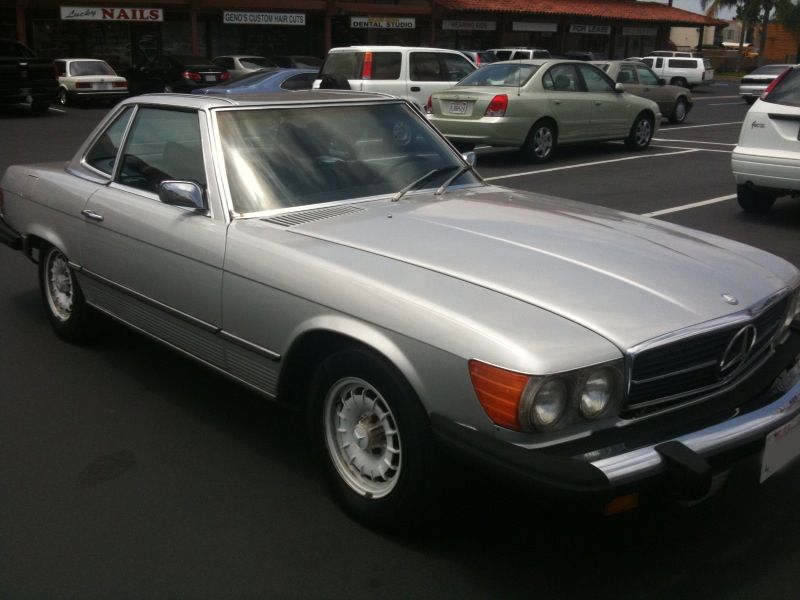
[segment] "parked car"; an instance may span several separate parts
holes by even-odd
[[[770,209],[778,197],[789,195],[795,198],[800,196],[800,104],[800,65],[795,65],[785,70],[770,84],[761,97],[757,99],[748,112],[743,122],[738,142],[732,154],[731,164],[737,187],[737,196],[740,207],[747,212],[762,213]]]
[[[277,66],[274,62],[262,56],[246,55],[231,55],[215,57],[212,61],[216,66],[223,70],[227,71],[231,78],[235,78],[258,70]]]
[[[44,309],[56,333],[70,342],[85,339],[97,310],[307,416],[314,446],[334,495],[346,510],[373,526],[403,529],[433,513],[451,471],[443,451],[549,490],[605,501],[645,489],[692,500],[707,494],[714,474],[744,457],[760,455],[764,475],[796,458],[800,416],[800,272],[787,261],[741,244],[661,221],[482,183],[470,164],[403,100],[335,90],[263,96],[257,101],[195,96],[157,95],[124,99],[99,125],[67,165],[51,163],[9,167],[1,182],[6,242],[37,262]]]
[[[608,60],[608,55],[604,53],[576,50],[571,50],[564,53],[564,58],[571,60],[592,61],[601,61]]]
[[[476,144],[517,147],[531,163],[549,160],[558,145],[585,142],[623,139],[629,148],[639,151],[647,148],[660,123],[661,115],[655,102],[624,93],[624,87],[614,82],[596,66],[587,63],[559,60],[500,62],[485,66],[461,81],[451,89],[433,94],[428,106],[429,120],[457,147],[467,150]]]
[[[229,80],[230,76],[228,72],[204,57],[184,55],[162,55],[157,57],[150,63],[137,69],[131,69],[125,73],[131,94],[139,94],[151,92],[167,92],[189,93],[194,89],[210,86]]]
[[[627,60],[625,61],[607,61],[594,63],[615,81],[624,85],[626,92],[654,101],[658,106],[661,114],[674,124],[679,124],[684,122],[693,105],[691,93],[687,88],[665,84],[664,80],[658,77],[646,64]]]
[[[1,182],[3,240],[38,263],[43,307],[56,333],[69,342],[84,339],[99,311],[304,415],[332,494],[347,511],[373,526],[401,530],[432,516],[444,502],[452,455],[508,479],[523,480],[539,488],[602,503],[643,490],[689,500],[706,496],[714,476],[746,457],[760,457],[763,478],[797,457],[800,415],[800,271],[786,261],[758,249],[662,221],[487,184],[420,114],[400,99],[334,90],[263,96],[258,100],[163,94],[126,99],[109,113],[69,162],[9,167]]]
[[[499,58],[493,52],[486,50],[487,51],[467,50],[459,50],[478,67],[495,62],[499,62]]]
[[[312,68],[319,70],[322,66],[324,62],[321,58],[310,56],[290,55],[273,57],[272,61],[276,65],[283,68]]]
[[[209,87],[193,90],[192,94],[209,95],[284,92],[311,89],[314,81],[318,75],[318,71],[314,69],[290,69],[273,68],[258,70],[225,83]]]
[[[788,68],[793,66],[790,64],[772,64],[759,67],[741,79],[739,89],[739,94],[746,103],[753,104],[756,100],[779,75]]]
[[[475,65],[461,53],[454,50],[397,46],[353,46],[331,49],[320,71],[320,78],[314,84],[315,88],[338,88],[389,94],[404,98],[422,109],[433,92],[448,88],[476,69]]]
[[[487,50],[490,52],[495,54],[499,61],[529,59],[540,59],[551,58],[551,54],[548,49],[540,48],[517,47],[515,48],[500,48]]]
[[[709,59],[695,58],[673,58],[657,56],[647,56],[642,59],[644,63],[651,67],[658,77],[665,79],[669,84],[691,89],[700,85],[714,83],[714,69]]]
[[[33,51],[24,44],[8,40],[0,40],[0,104],[9,104],[28,103],[35,114],[43,115],[47,113],[51,102],[55,101],[58,93],[58,75],[52,60],[47,58],[37,57]]]
[[[59,75],[59,84],[58,101],[64,106],[77,101],[104,100],[117,100],[128,96],[128,85],[126,79],[118,74],[104,61],[96,59],[59,59],[54,62]]]

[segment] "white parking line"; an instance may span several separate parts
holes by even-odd
[[[740,96],[736,95],[733,95],[729,96],[719,96],[705,97],[701,97],[693,96],[692,100],[695,101],[714,100],[725,99],[740,98]]]
[[[731,150],[712,149],[706,148],[694,148],[693,150],[704,152],[715,152],[720,153],[731,154]],[[652,147],[659,148],[681,150],[690,150],[693,148],[679,147],[663,145],[657,145]],[[664,140],[667,141],[673,141],[671,140]]]
[[[622,158],[571,165],[533,171],[483,178],[485,181],[489,181],[538,174],[583,167],[594,166],[624,161],[642,159],[703,151],[698,149],[687,148],[677,152],[673,152],[656,154],[639,155]]]
[[[698,207],[721,202],[733,199],[737,197],[735,194],[725,196],[676,207],[642,214],[641,216],[649,217],[653,217],[676,212],[687,210]]]
[[[709,104],[709,106],[731,105],[738,105],[741,103],[737,102],[730,102],[726,103],[717,103]]]
[[[677,131],[686,129],[708,127],[722,126],[733,125],[742,125],[742,120],[737,122],[717,123],[713,124],[695,125],[694,126],[690,125],[688,126],[682,125],[675,129],[670,128],[670,131]]]
[[[65,110],[52,107],[48,107],[50,108],[47,110],[63,113],[67,112]]]
[[[666,142],[687,143],[699,144],[716,145],[720,145],[735,146],[738,144],[732,143],[705,142],[700,141],[686,140],[667,139],[659,138],[652,138],[652,141]]]

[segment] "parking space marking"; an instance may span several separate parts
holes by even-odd
[[[721,202],[733,199],[737,197],[736,194],[732,194],[708,200],[662,210],[642,214],[641,216],[652,217],[660,216],[666,214],[688,210],[694,208]]]
[[[713,106],[730,105],[738,105],[741,103],[737,102],[729,102],[727,103],[717,103],[709,104],[709,106]]]
[[[741,125],[744,121],[736,121],[738,122],[716,123],[712,124],[696,125],[688,125],[690,126],[681,125],[678,129],[674,129],[670,128],[670,131],[677,131],[686,129],[708,127],[722,126],[733,125]],[[663,133],[666,131],[662,129],[661,132]]]
[[[727,99],[740,98],[740,95],[733,95],[729,96],[719,96],[705,97],[701,97],[693,96],[692,100],[695,101],[714,100],[723,99]]]
[[[730,154],[732,153],[732,150],[713,149],[707,148],[694,148],[680,147],[664,145],[655,145],[651,147],[658,148],[670,149],[681,150],[692,150],[700,152],[712,152]],[[667,141],[674,141],[672,140],[664,140]],[[697,143],[695,142],[689,142],[692,143]]]
[[[728,143],[708,142],[688,140],[665,139],[659,138],[652,138],[652,141],[666,142],[687,143],[699,144],[716,145],[720,145],[735,146],[738,144],[732,143]]]
[[[702,150],[687,148],[677,152],[642,155],[584,163],[531,171],[483,178],[485,181],[489,181],[523,176],[539,174],[569,169],[594,166],[624,161],[665,156],[697,152]]]

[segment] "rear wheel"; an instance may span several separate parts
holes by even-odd
[[[551,158],[556,145],[557,135],[555,127],[551,121],[543,120],[535,123],[531,129],[525,142],[521,150],[525,158],[531,162],[536,163],[540,163],[545,162]]]
[[[686,120],[688,104],[685,98],[682,97],[677,99],[672,112],[668,118],[670,123],[677,124],[681,124]]]
[[[748,97],[744,98],[745,102],[749,105],[751,105],[755,103],[756,99],[755,97]]]
[[[173,91],[173,87],[170,85],[168,84],[164,86],[163,92],[166,93],[172,93]]]
[[[337,353],[324,361],[313,378],[310,401],[309,422],[327,482],[340,505],[353,516],[371,526],[384,530],[397,531],[418,525],[430,515],[435,504],[440,469],[438,455],[426,413],[411,387],[393,366],[380,356],[368,350],[353,349]]]
[[[640,151],[646,149],[650,144],[653,134],[653,119],[647,115],[643,113],[637,117],[632,126],[629,135],[625,140],[626,146],[630,149]]]
[[[45,309],[52,326],[57,334],[67,341],[76,342],[85,340],[91,331],[92,311],[86,303],[78,282],[69,266],[67,257],[58,249],[52,246],[41,249],[39,264],[39,278],[41,295]]]
[[[686,88],[688,85],[687,80],[684,78],[679,77],[675,77],[671,79],[670,84],[673,85]]]
[[[756,189],[745,184],[739,184],[737,187],[737,199],[740,206],[745,212],[760,214],[768,212],[775,202],[776,198],[775,196]]]

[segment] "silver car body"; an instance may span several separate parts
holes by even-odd
[[[609,494],[665,476],[675,468],[674,445],[703,461],[757,442],[800,414],[800,366],[787,375],[800,350],[796,311],[800,272],[784,260],[742,244],[656,220],[483,183],[426,120],[400,100],[355,92],[325,91],[231,99],[173,95],[140,96],[120,103],[89,137],[70,162],[10,167],[0,183],[4,195],[3,240],[37,259],[48,248],[57,248],[70,262],[54,283],[60,292],[69,273],[75,276],[90,306],[271,398],[305,408],[304,384],[327,354],[355,343],[389,361],[418,398],[431,427],[442,444],[549,487]],[[470,369],[475,364],[545,379],[606,365],[619,372],[619,402],[597,419],[579,419],[540,431],[498,425],[479,402]],[[308,163],[291,162],[305,186],[320,176],[320,201],[297,195],[296,206],[285,206],[279,171],[255,176],[268,151],[292,150],[284,160],[297,161],[306,148],[278,130],[256,131],[256,123],[308,125],[319,119],[324,132],[339,132],[321,156]],[[177,161],[193,153],[197,159],[172,173],[152,140],[137,147],[137,119],[173,109],[196,117],[200,146],[184,148]],[[157,193],[141,183],[155,166],[186,181],[181,185],[198,191],[195,209],[169,203],[164,180]],[[338,198],[331,190],[346,168],[372,168],[361,190]],[[138,151],[153,165],[128,174],[128,153]],[[107,162],[96,160],[107,137],[122,149],[109,152]],[[712,342],[720,354],[708,365],[698,349]],[[423,173],[441,163],[450,181]],[[396,182],[417,180],[419,188],[400,193]],[[341,119],[357,113],[365,134]],[[699,369],[707,375],[698,385],[688,374]],[[370,180],[396,176],[378,190]],[[667,365],[641,365],[652,354]],[[426,142],[425,160],[410,156]],[[369,503],[374,494],[356,489]]]
[[[739,94],[747,103],[751,104],[762,95],[768,86],[786,69],[793,66],[790,64],[770,64],[758,68],[741,78],[739,88]]]

